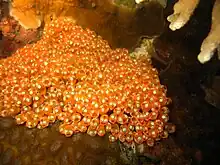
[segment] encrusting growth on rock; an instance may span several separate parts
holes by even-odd
[[[174,132],[175,128],[172,124],[168,123],[169,117],[169,111],[166,106],[170,103],[170,99],[166,97],[166,88],[160,84],[157,70],[151,66],[150,62],[144,62],[138,59],[132,59],[126,49],[111,49],[107,42],[90,30],[84,29],[76,24],[72,20],[64,18],[60,18],[52,21],[50,25],[45,25],[43,36],[37,43],[27,45],[23,48],[19,49],[10,57],[0,60],[0,98],[0,117],[13,116],[18,124],[25,124],[26,127],[43,129],[58,120],[61,122],[59,129],[60,133],[68,137],[79,132],[86,132],[91,136],[108,134],[110,142],[114,142],[118,139],[122,142],[135,142],[139,144],[146,143],[150,146],[153,146],[155,141],[168,137],[168,133]]]

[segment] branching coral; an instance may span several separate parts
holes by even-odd
[[[203,64],[209,61],[213,56],[216,51],[218,52],[218,57],[220,60],[220,54],[219,50],[220,44],[220,34],[219,36],[220,28],[220,21],[219,17],[220,11],[220,0],[216,0],[212,11],[212,23],[210,31],[208,35],[203,42],[201,46],[200,51],[201,51],[198,57],[199,62]],[[170,29],[174,31],[183,27],[189,20],[200,1],[201,0],[188,1],[190,0],[179,0],[174,6],[174,12],[172,15],[168,16],[167,20],[172,23],[169,26]]]
[[[0,99],[0,115],[4,117],[7,116],[13,116],[18,124],[24,124],[30,128],[36,127],[40,129],[44,128],[58,120],[62,122],[58,130],[66,136],[69,137],[78,132],[86,132],[92,136],[98,135],[103,137],[107,132],[109,135],[109,139],[112,143],[118,139],[122,142],[126,142],[130,143],[134,141],[139,144],[145,142],[151,147],[157,139],[167,138],[169,132],[174,132],[174,126],[168,123],[169,117],[169,111],[166,106],[171,101],[166,96],[166,88],[160,83],[156,69],[152,68],[150,63],[139,60],[132,59],[126,49],[118,49],[112,50],[106,41],[92,31],[77,26],[72,20],[60,18],[53,21],[50,25],[46,25],[42,39],[34,44],[27,45],[8,58],[0,61]]]

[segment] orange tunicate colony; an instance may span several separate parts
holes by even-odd
[[[16,120],[17,124],[25,124],[28,128],[32,128],[36,127],[40,129],[44,128],[58,120],[61,122],[59,129],[60,133],[68,137],[79,132],[85,132],[92,136],[98,135],[100,136],[109,135],[109,139],[112,143],[118,139],[122,142],[135,142],[139,144],[146,142],[149,146],[153,145],[155,141],[168,136],[169,131],[172,132],[174,127],[168,123],[169,116],[168,115],[169,111],[166,105],[170,102],[166,95],[166,88],[160,84],[157,71],[152,67],[150,63],[132,59],[126,49],[118,49],[112,50],[106,41],[92,31],[88,30],[76,25],[73,21],[63,18],[59,18],[46,25],[42,39],[36,43],[28,45],[18,50],[10,58],[0,60],[0,117],[13,116]]]

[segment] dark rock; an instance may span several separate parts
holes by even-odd
[[[4,145],[2,144],[0,144],[0,155],[3,153],[4,149]]]
[[[85,157],[84,155],[80,161],[81,164],[84,165],[101,165],[101,162],[98,160],[100,160],[100,156],[98,159],[96,155],[85,155]]]
[[[13,144],[17,144],[20,140],[20,132],[18,128],[13,128],[15,129],[12,129],[10,136],[10,143]]]
[[[50,148],[51,153],[54,155],[58,153],[61,149],[63,145],[63,141],[59,140],[57,140],[53,143],[52,144]]]
[[[33,140],[32,138],[31,144],[34,148],[35,147],[39,145],[40,143],[38,139],[34,138]]]
[[[76,155],[76,159],[79,160],[81,159],[82,155],[82,153],[81,152],[77,152]]]
[[[74,150],[72,146],[71,146],[67,148],[68,158],[69,162],[74,164],[75,163],[75,159]]]
[[[0,118],[0,129],[8,129],[14,126],[15,125],[15,121],[11,118]]]
[[[72,137],[72,141],[75,142],[81,140],[83,135],[82,133],[76,133],[78,134],[74,134]]]
[[[53,161],[48,161],[46,165],[57,165],[57,162]]]
[[[88,144],[87,145],[91,148],[95,150],[99,149],[101,146],[100,147],[100,142],[98,141],[99,139],[100,138],[92,137],[90,138],[88,138],[90,139],[84,142]]]
[[[22,165],[31,165],[32,161],[30,156],[28,155],[26,155],[21,158],[22,162]]]
[[[61,157],[60,162],[61,165],[71,165],[68,159],[68,153],[66,152],[64,152]]]
[[[34,162],[37,161],[44,159],[45,155],[45,153],[43,149],[39,148],[35,148],[33,154],[32,158]]]
[[[104,161],[102,165],[116,165],[117,163],[116,159],[113,157],[107,157],[106,161],[105,162]]]
[[[5,137],[5,132],[4,131],[0,131],[0,140],[3,140]]]
[[[36,136],[36,129],[33,129],[25,128],[24,135],[26,136],[34,139]]]
[[[14,160],[14,165],[22,165],[21,160],[17,158]]]
[[[28,147],[30,147],[28,143],[25,141],[23,141],[19,143],[17,149],[18,147],[18,149],[20,153],[20,154],[27,153],[25,152],[29,151],[30,148]]]
[[[2,155],[2,156],[1,160],[3,165],[10,164],[11,160],[12,161],[14,154],[13,150],[10,148],[8,148]]]
[[[41,129],[43,130],[39,130],[38,133],[40,139],[43,140],[47,139],[49,136],[49,129]]]

